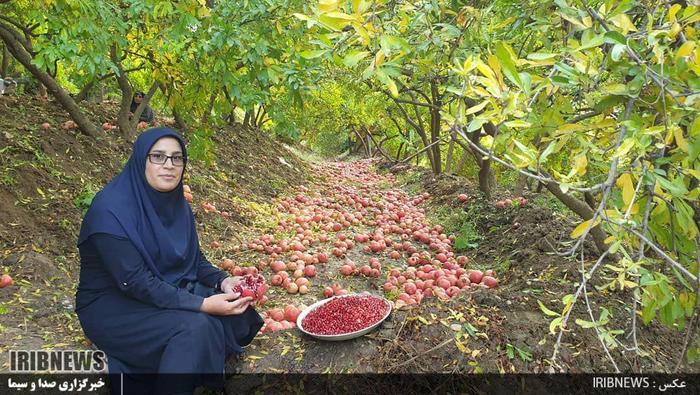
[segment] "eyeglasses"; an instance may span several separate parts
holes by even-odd
[[[147,156],[152,164],[164,165],[169,157],[173,166],[179,167],[184,166],[185,161],[184,156],[180,155],[176,155],[170,156],[160,153],[155,153],[149,154]]]

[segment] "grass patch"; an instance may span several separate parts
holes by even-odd
[[[421,181],[421,172],[411,171],[404,173],[400,173],[396,175],[396,180],[400,185],[404,186],[407,191],[411,194],[416,194],[422,191]]]
[[[467,211],[457,210],[447,206],[441,206],[437,207],[428,214],[428,218],[431,223],[438,223],[443,225],[445,234],[455,234],[455,239],[454,248],[456,252],[477,248],[483,237],[479,232],[477,224],[480,218],[478,214],[481,209],[481,205],[476,202],[470,204]]]
[[[317,153],[307,149],[302,150],[290,145],[283,144],[284,147],[289,150],[298,157],[302,158],[304,160],[309,162],[318,164],[323,162],[327,159],[321,155]]]
[[[80,209],[84,216],[86,212],[90,206],[94,197],[99,190],[100,189],[91,183],[86,183],[81,190],[75,197],[73,201],[76,208]]]

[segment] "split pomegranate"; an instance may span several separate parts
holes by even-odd
[[[254,300],[258,300],[262,298],[267,290],[267,285],[264,278],[260,275],[256,274],[247,274],[243,276],[241,281],[240,281],[234,286],[233,291],[236,292],[241,293],[241,297],[251,296]]]

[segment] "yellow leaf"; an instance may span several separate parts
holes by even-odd
[[[690,136],[694,137],[700,135],[700,116],[699,116],[694,119],[688,130]]]
[[[366,46],[369,45],[370,39],[369,35],[366,28],[361,24],[356,22],[352,22],[351,24],[357,33],[362,39],[362,44]]]
[[[634,185],[630,173],[624,173],[617,179],[616,184],[618,187],[622,189],[622,195],[625,206],[629,206],[634,196]]]
[[[696,44],[694,41],[687,41],[682,45],[680,46],[676,52],[675,58],[677,59],[683,57],[687,56],[691,54],[695,48]]]
[[[496,76],[498,82],[500,87],[504,86],[503,77],[499,61],[497,57],[493,55],[489,55],[488,59],[488,63],[490,67],[493,71]]]
[[[560,327],[563,320],[563,317],[557,317],[551,321],[549,329],[551,334],[555,334],[556,333],[555,331],[557,327]]]
[[[618,157],[626,155],[634,146],[636,141],[632,138],[626,138],[618,148],[613,156],[614,157]]]
[[[590,129],[596,129],[615,126],[616,125],[616,121],[610,118],[607,118],[590,125],[589,126]]]
[[[676,21],[676,15],[681,9],[682,8],[680,4],[675,4],[669,8],[668,18],[668,22],[672,23]]]
[[[399,94],[396,83],[391,79],[389,78],[387,78],[386,84],[390,92],[393,97],[397,97],[400,95]]]
[[[208,7],[204,6],[203,6],[198,9],[198,16],[201,18],[206,18],[212,15]]]
[[[384,52],[380,50],[380,51],[377,52],[375,56],[375,65],[378,66],[382,64],[385,58],[385,56]]]
[[[677,36],[682,30],[682,28],[680,24],[678,23],[674,23],[671,27],[669,34],[670,38],[675,39]]]
[[[477,94],[482,97],[491,97],[491,94],[483,88],[478,86],[472,88],[472,90]]]
[[[475,63],[472,55],[471,57],[466,58],[462,66],[464,70],[465,73],[470,72],[475,67]]]
[[[511,16],[505,20],[493,26],[488,27],[491,31],[495,31],[500,29],[511,24],[511,23],[517,19],[517,17],[515,16]]]
[[[338,0],[319,0],[319,11],[322,13],[330,12],[335,10],[338,9]]]
[[[576,227],[571,233],[570,237],[574,239],[580,237],[585,232],[592,220],[590,219],[583,222]],[[597,218],[595,223],[591,226],[591,228],[597,226],[601,219]]]
[[[627,14],[622,13],[610,18],[610,22],[614,25],[621,29],[623,35],[627,35],[629,31],[637,31],[637,29]]]
[[[688,152],[688,145],[683,135],[683,131],[680,127],[676,126],[673,129],[673,133],[676,143],[676,144],[682,151],[687,152]]]
[[[480,111],[487,105],[489,104],[489,100],[485,100],[480,103],[474,106],[469,108],[465,113],[465,115],[470,115]]]
[[[480,143],[483,147],[490,150],[493,143],[493,137],[489,135],[487,135],[480,138]]]
[[[637,214],[639,211],[639,204],[635,203],[636,204],[633,204],[630,210],[630,214]]]
[[[588,161],[587,160],[587,156],[584,154],[580,154],[582,155],[577,156],[574,163],[574,167],[576,174],[581,175],[585,175]]]
[[[590,16],[585,16],[582,20],[582,22],[586,28],[591,28],[592,26],[592,20]]]
[[[476,66],[479,71],[487,78],[491,80],[496,80],[495,76],[492,70],[484,63],[479,59],[477,59]]]
[[[354,0],[352,1],[353,7],[353,11],[356,13],[360,14],[366,11],[371,3],[361,0]]]
[[[562,133],[575,132],[584,130],[585,128],[583,125],[579,124],[565,124],[558,127],[557,132]]]
[[[617,240],[616,236],[612,235],[610,236],[609,236],[604,240],[604,244],[609,244],[616,240]]]

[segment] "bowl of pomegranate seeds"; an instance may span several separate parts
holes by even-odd
[[[303,332],[313,337],[324,340],[335,341],[347,340],[361,336],[373,330],[388,317],[392,309],[391,302],[383,298],[367,293],[339,295],[316,302],[301,312],[297,319],[297,327]]]

